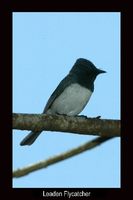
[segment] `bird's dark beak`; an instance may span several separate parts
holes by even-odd
[[[98,74],[102,73],[106,73],[106,71],[98,69]]]

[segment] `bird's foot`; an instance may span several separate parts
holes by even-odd
[[[87,119],[100,119],[101,117],[102,116],[92,117],[88,117],[84,115],[81,115],[77,117],[83,117]]]

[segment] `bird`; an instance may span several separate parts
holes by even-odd
[[[91,61],[84,58],[78,58],[71,69],[66,77],[61,81],[48,100],[45,107],[43,111],[43,114],[54,115],[59,115],[76,116],[82,111],[90,99],[91,96],[94,91],[94,82],[97,76],[102,73],[106,73],[106,71],[100,69],[95,66]],[[32,131],[22,140],[20,144],[21,146],[28,145],[32,145],[35,141],[42,131],[35,131],[37,132]]]

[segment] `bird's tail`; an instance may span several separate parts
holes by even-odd
[[[26,145],[30,145],[34,143],[34,142],[40,134],[42,132],[30,132],[21,142],[20,144],[21,146]]]

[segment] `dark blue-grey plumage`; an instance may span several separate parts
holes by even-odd
[[[105,73],[106,72],[97,68],[96,68],[94,64],[88,60],[81,58],[77,59],[77,60],[67,76],[63,79],[55,90],[50,97],[43,111],[43,113],[50,114],[63,114],[67,115],[72,116],[78,115],[83,109],[86,105],[90,98],[92,93],[94,90],[94,82],[96,78],[97,75],[101,73]],[[19,145],[31,145],[36,139],[40,134],[42,132],[32,132],[26,136]]]

